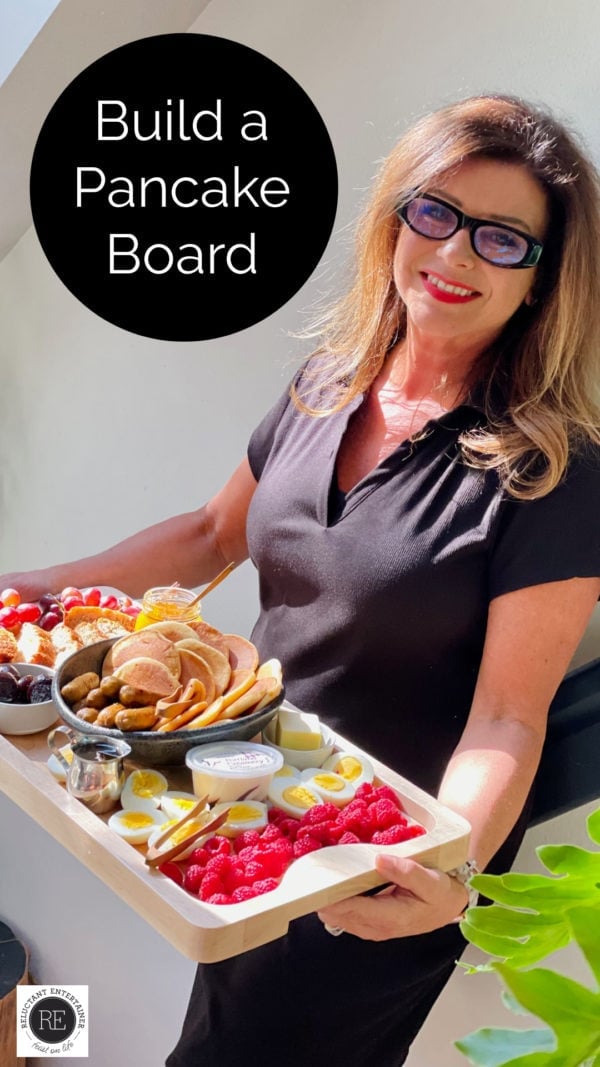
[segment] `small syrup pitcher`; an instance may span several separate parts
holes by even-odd
[[[77,734],[65,726],[58,726],[48,734],[48,745],[65,770],[67,791],[96,814],[102,814],[116,807],[125,781],[124,759],[132,752],[130,746],[120,739]],[[64,734],[69,740],[73,757],[70,764],[61,751],[65,744]],[[62,740],[55,735],[63,735]]]

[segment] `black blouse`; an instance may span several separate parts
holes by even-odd
[[[483,421],[480,409],[466,404],[427,424],[418,441],[405,441],[345,496],[336,496],[335,461],[346,426],[364,398],[358,397],[342,411],[320,419],[304,415],[295,408],[286,392],[252,435],[248,455],[258,485],[248,516],[248,549],[260,575],[261,613],[252,637],[263,655],[281,658],[288,697],[304,709],[317,712],[338,731],[426,789],[434,792],[469,713],[482,653],[489,601],[506,592],[543,582],[600,575],[600,454],[594,448],[572,463],[564,482],[541,500],[518,502],[501,491],[496,474],[466,466],[457,443],[461,432]]]

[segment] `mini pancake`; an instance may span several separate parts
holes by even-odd
[[[138,689],[151,696],[154,702],[162,698],[167,697],[174,693],[179,685],[179,679],[172,674],[165,665],[148,657],[141,657],[125,662],[113,672],[123,683]]]
[[[172,675],[178,678],[180,673],[180,661],[179,654],[173,642],[161,633],[144,628],[116,641],[105,657],[103,665],[103,675],[114,673],[116,669],[129,660],[147,657],[165,665]]]
[[[192,627],[187,624],[167,620],[151,624],[143,628],[144,632],[156,632],[161,634],[174,643],[181,640],[188,639],[193,639],[197,636]]]
[[[274,677],[268,677],[264,679],[258,679],[267,681],[270,685],[270,689],[266,691],[264,696],[259,702],[253,710],[257,712],[266,707],[269,703],[275,699],[282,689],[282,681]]]
[[[207,701],[202,701],[191,705],[190,707],[174,718],[159,726],[157,732],[172,732],[183,727],[192,720],[196,718],[207,709]]]
[[[181,684],[185,687],[191,679],[199,679],[205,687],[206,693],[205,698],[209,704],[214,700],[217,694],[212,672],[206,661],[195,653],[181,648],[178,652],[180,658],[181,666],[180,678]]]
[[[253,709],[268,694],[273,693],[273,679],[261,679],[255,681],[253,685],[227,707],[223,711],[220,716],[221,720],[227,720],[236,718]]]
[[[219,718],[223,707],[223,697],[219,696],[207,708],[184,726],[183,729],[191,730],[198,729],[211,724]]]
[[[194,630],[195,634],[199,640],[215,648],[228,658],[229,650],[223,635],[223,633],[203,620],[190,624],[190,628]]]
[[[204,684],[198,679],[190,679],[184,691],[177,692],[169,698],[163,699],[158,701],[156,706],[158,714],[163,718],[168,720],[173,718],[185,711],[193,704],[201,701],[205,701],[206,691]],[[179,690],[183,689],[180,685]]]
[[[197,639],[193,643],[193,648],[191,641],[178,642],[175,647],[180,651],[186,649],[200,656],[208,665],[212,673],[215,684],[216,696],[221,695],[228,686],[231,674],[231,669],[228,658],[215,648]]]
[[[253,685],[256,680],[256,676],[253,670],[241,669],[232,671],[228,688],[223,695],[223,706],[226,707],[248,690]]]
[[[224,634],[223,637],[227,644],[229,651],[229,661],[233,670],[246,668],[255,672],[259,664],[259,656],[256,647],[248,640],[236,634]]]

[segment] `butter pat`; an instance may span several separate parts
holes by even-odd
[[[283,748],[302,751],[307,751],[319,749],[323,743],[321,733],[320,723],[317,715],[293,710],[281,709],[278,714],[276,733],[276,744]]]

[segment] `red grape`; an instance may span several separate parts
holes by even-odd
[[[65,611],[69,611],[72,607],[79,607],[83,606],[83,601],[81,596],[71,596],[69,595],[63,599],[62,603]]]
[[[15,607],[19,605],[21,601],[21,598],[19,592],[13,588],[6,588],[0,595],[0,599],[4,607]]]
[[[16,608],[11,606],[4,606],[0,611],[0,625],[6,629],[11,630],[19,625],[21,620],[19,618]]]
[[[34,603],[23,603],[18,605],[15,609],[19,617],[20,623],[29,622],[36,623],[42,615],[42,611],[38,604]]]
[[[94,586],[85,593],[83,598],[85,606],[99,606],[102,595],[101,590]]]
[[[48,611],[43,615],[39,621],[39,626],[46,631],[51,631],[58,623],[62,622],[62,616],[53,611]]]
[[[79,606],[83,604],[83,594],[77,587],[65,587],[60,594],[59,599],[64,604],[67,599],[71,597],[74,601],[76,600]],[[74,604],[70,606],[75,606]]]
[[[140,606],[132,604],[129,606],[119,608],[123,613],[133,618],[137,618],[141,610]]]

